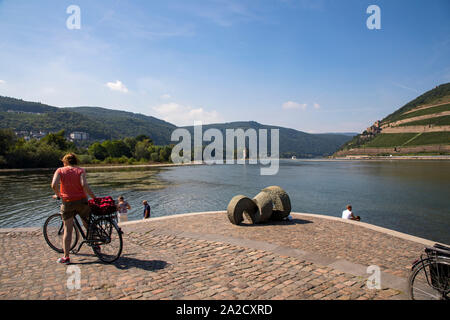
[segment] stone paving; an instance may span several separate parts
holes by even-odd
[[[200,215],[182,215],[167,219],[150,219],[141,223],[124,224],[124,248],[121,258],[112,265],[102,264],[86,245],[78,255],[71,255],[73,265],[79,267],[81,272],[81,289],[67,289],[68,266],[55,263],[59,255],[47,246],[40,229],[21,231],[0,231],[0,299],[215,299],[405,299],[404,292],[396,288],[384,286],[380,289],[369,289],[366,284],[369,275],[356,275],[320,261],[339,260],[365,266],[374,264],[379,265],[382,271],[404,280],[412,261],[420,255],[424,246],[415,242],[405,240],[355,225],[313,217],[296,218],[292,221],[276,222],[267,225],[249,226],[234,226],[228,220],[225,213],[212,213]]]

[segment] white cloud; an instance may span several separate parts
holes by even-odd
[[[170,99],[171,97],[171,95],[166,93],[166,94],[161,95],[160,98],[163,99]]]
[[[114,91],[119,91],[124,93],[128,93],[128,89],[126,87],[121,81],[117,80],[114,84],[114,82],[110,82],[106,83],[106,86],[110,89]]]
[[[212,123],[221,122],[222,118],[217,111],[207,111],[200,107],[198,108],[194,108],[190,106],[187,106],[172,102],[160,105],[152,108],[156,113],[158,117],[162,118],[164,120],[179,126],[184,126],[193,125],[195,121],[200,121],[205,124]]]
[[[292,101],[288,101],[284,103],[283,102],[282,108],[286,110],[296,109],[300,109],[305,110],[307,106],[307,104],[302,104]]]
[[[6,82],[6,81],[0,79],[0,85],[3,84],[7,83]]]
[[[313,104],[313,105],[315,109],[320,109],[320,104],[316,103]]]

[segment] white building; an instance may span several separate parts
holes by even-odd
[[[89,138],[89,134],[85,132],[74,132],[70,133],[70,138],[73,140],[88,140]]]

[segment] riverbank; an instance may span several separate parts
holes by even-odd
[[[292,213],[293,221],[272,222],[267,224],[235,226],[229,222],[224,211],[169,216],[129,222],[121,225],[124,232],[124,248],[121,258],[113,265],[101,264],[88,247],[84,247],[79,254],[71,256],[74,266],[79,266],[81,273],[81,288],[71,290],[67,288],[67,266],[55,264],[59,256],[46,245],[40,228],[0,229],[0,267],[2,271],[0,281],[0,299],[192,299],[196,300],[215,299],[342,299],[406,299],[406,279],[412,261],[419,257],[429,240],[389,232],[367,224],[310,214]],[[367,266],[376,265],[381,269],[381,289],[371,289],[367,287],[367,280],[371,273],[367,273]]]
[[[415,156],[415,155],[396,156],[392,155],[388,156],[379,156],[359,155],[347,155],[349,156],[341,157],[333,157],[329,159],[332,160],[344,160],[342,161],[349,160],[450,160],[450,155],[419,155]]]
[[[282,158],[277,160],[307,161],[311,162],[318,161],[337,161],[360,160],[450,160],[450,155],[440,155],[418,156],[378,156],[358,155],[353,156],[338,157],[318,158],[297,158],[299,159]],[[204,162],[197,162],[193,161],[192,163],[185,163],[181,164],[167,163],[139,164],[131,165],[109,164],[99,165],[89,164],[80,166],[86,169],[121,169],[144,168],[153,168],[166,167],[181,166],[204,165]],[[58,168],[16,168],[14,169],[0,169],[0,173],[5,172],[22,172],[45,171],[53,171]]]
[[[185,166],[200,165],[204,163],[192,162],[190,163],[175,164],[173,163],[160,163],[132,165],[119,165],[121,164],[114,165],[110,164],[100,165],[86,164],[88,165],[80,165],[80,167],[87,169],[117,169],[140,168],[155,168],[164,167],[181,166]],[[44,171],[53,171],[58,168],[18,168],[16,169],[0,169],[0,173],[3,172],[23,172]]]

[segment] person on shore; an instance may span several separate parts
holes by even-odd
[[[143,218],[146,219],[150,218],[150,206],[147,201],[148,200],[144,200],[143,203],[144,207]]]
[[[62,198],[61,213],[64,225],[63,245],[64,257],[58,259],[57,263],[70,264],[70,259],[69,254],[72,237],[74,219],[76,214],[78,214],[87,230],[90,212],[90,208],[88,204],[87,195],[94,199],[95,195],[91,190],[87,182],[85,170],[77,166],[78,164],[78,159],[76,155],[72,153],[67,153],[62,159],[63,167],[58,168],[55,172],[52,180],[51,187],[55,193],[54,198]]]
[[[119,222],[124,222],[128,221],[128,210],[132,209],[131,208],[131,207],[127,201],[125,201],[123,196],[121,196],[118,198],[118,202],[117,206]]]
[[[347,209],[342,212],[342,218],[344,219],[348,219],[358,221],[360,221],[360,217],[358,216],[354,216],[352,211],[352,207],[351,205],[347,205]]]

